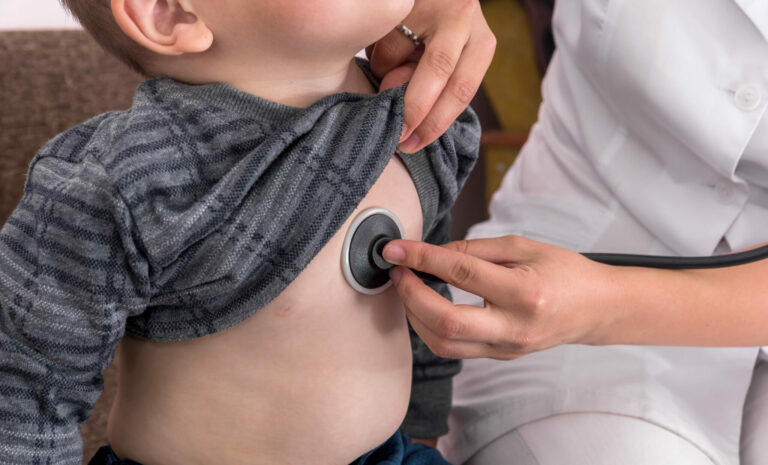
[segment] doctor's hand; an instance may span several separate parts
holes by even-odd
[[[418,47],[398,29],[392,32],[367,49],[373,73],[382,79],[381,91],[410,82],[405,97],[404,131],[399,149],[407,153],[416,152],[441,136],[472,100],[491,62],[495,50],[496,40],[484,18],[478,0],[415,0],[414,9],[402,22],[416,33],[424,48]]]
[[[402,240],[392,241],[383,250],[385,259],[400,266],[392,269],[390,273],[405,306],[409,320],[414,329],[435,354],[449,358],[476,358],[483,357],[506,360],[565,343],[593,344],[602,342],[618,315],[611,303],[616,301],[612,285],[614,268],[590,260],[575,252],[516,236],[453,242],[440,247],[420,242]],[[428,287],[409,268],[430,273],[457,287],[484,298],[484,307],[453,304]]]

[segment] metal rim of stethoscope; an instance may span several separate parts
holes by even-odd
[[[378,214],[386,216],[393,221],[400,233],[400,238],[405,237],[405,230],[401,222],[397,216],[389,210],[382,208],[369,208],[358,215],[353,221],[348,230],[343,243],[341,264],[344,275],[349,285],[358,292],[367,295],[375,295],[381,293],[391,286],[392,282],[388,281],[379,287],[373,288],[367,288],[361,285],[353,274],[350,259],[350,252],[352,241],[361,224],[370,217]]]

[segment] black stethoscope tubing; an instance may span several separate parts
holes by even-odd
[[[584,256],[594,261],[615,266],[630,266],[667,269],[704,269],[728,267],[741,265],[768,258],[768,244],[757,248],[737,253],[712,256],[688,257],[644,255],[613,253],[583,253]]]

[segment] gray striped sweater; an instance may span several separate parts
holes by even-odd
[[[111,363],[117,343],[125,333],[158,341],[175,341],[212,334],[238,323],[276,297],[297,276],[358,205],[393,155],[401,131],[404,87],[375,95],[335,94],[305,109],[285,106],[250,95],[223,84],[190,86],[162,77],[142,83],[129,110],[100,115],[61,134],[46,144],[32,161],[23,198],[0,232],[0,464],[81,464],[82,447],[78,426],[88,418],[104,384],[100,372]],[[436,243],[446,239],[447,213],[478,154],[479,129],[475,115],[468,109],[442,138],[418,154],[404,156],[422,202],[425,239]],[[458,369],[458,362],[437,358],[414,336],[414,389],[405,429],[417,436],[435,436],[445,432],[451,377]]]

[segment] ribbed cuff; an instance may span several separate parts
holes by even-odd
[[[0,464],[7,465],[28,465],[49,463],[59,465],[82,465],[82,441],[79,431],[75,429],[64,431],[54,431],[47,433],[39,433],[10,431],[0,425]]]
[[[414,438],[434,438],[444,435],[449,431],[447,419],[451,407],[452,387],[452,378],[448,377],[443,379],[415,381],[412,387],[411,399],[406,417],[401,427],[402,431]]]

